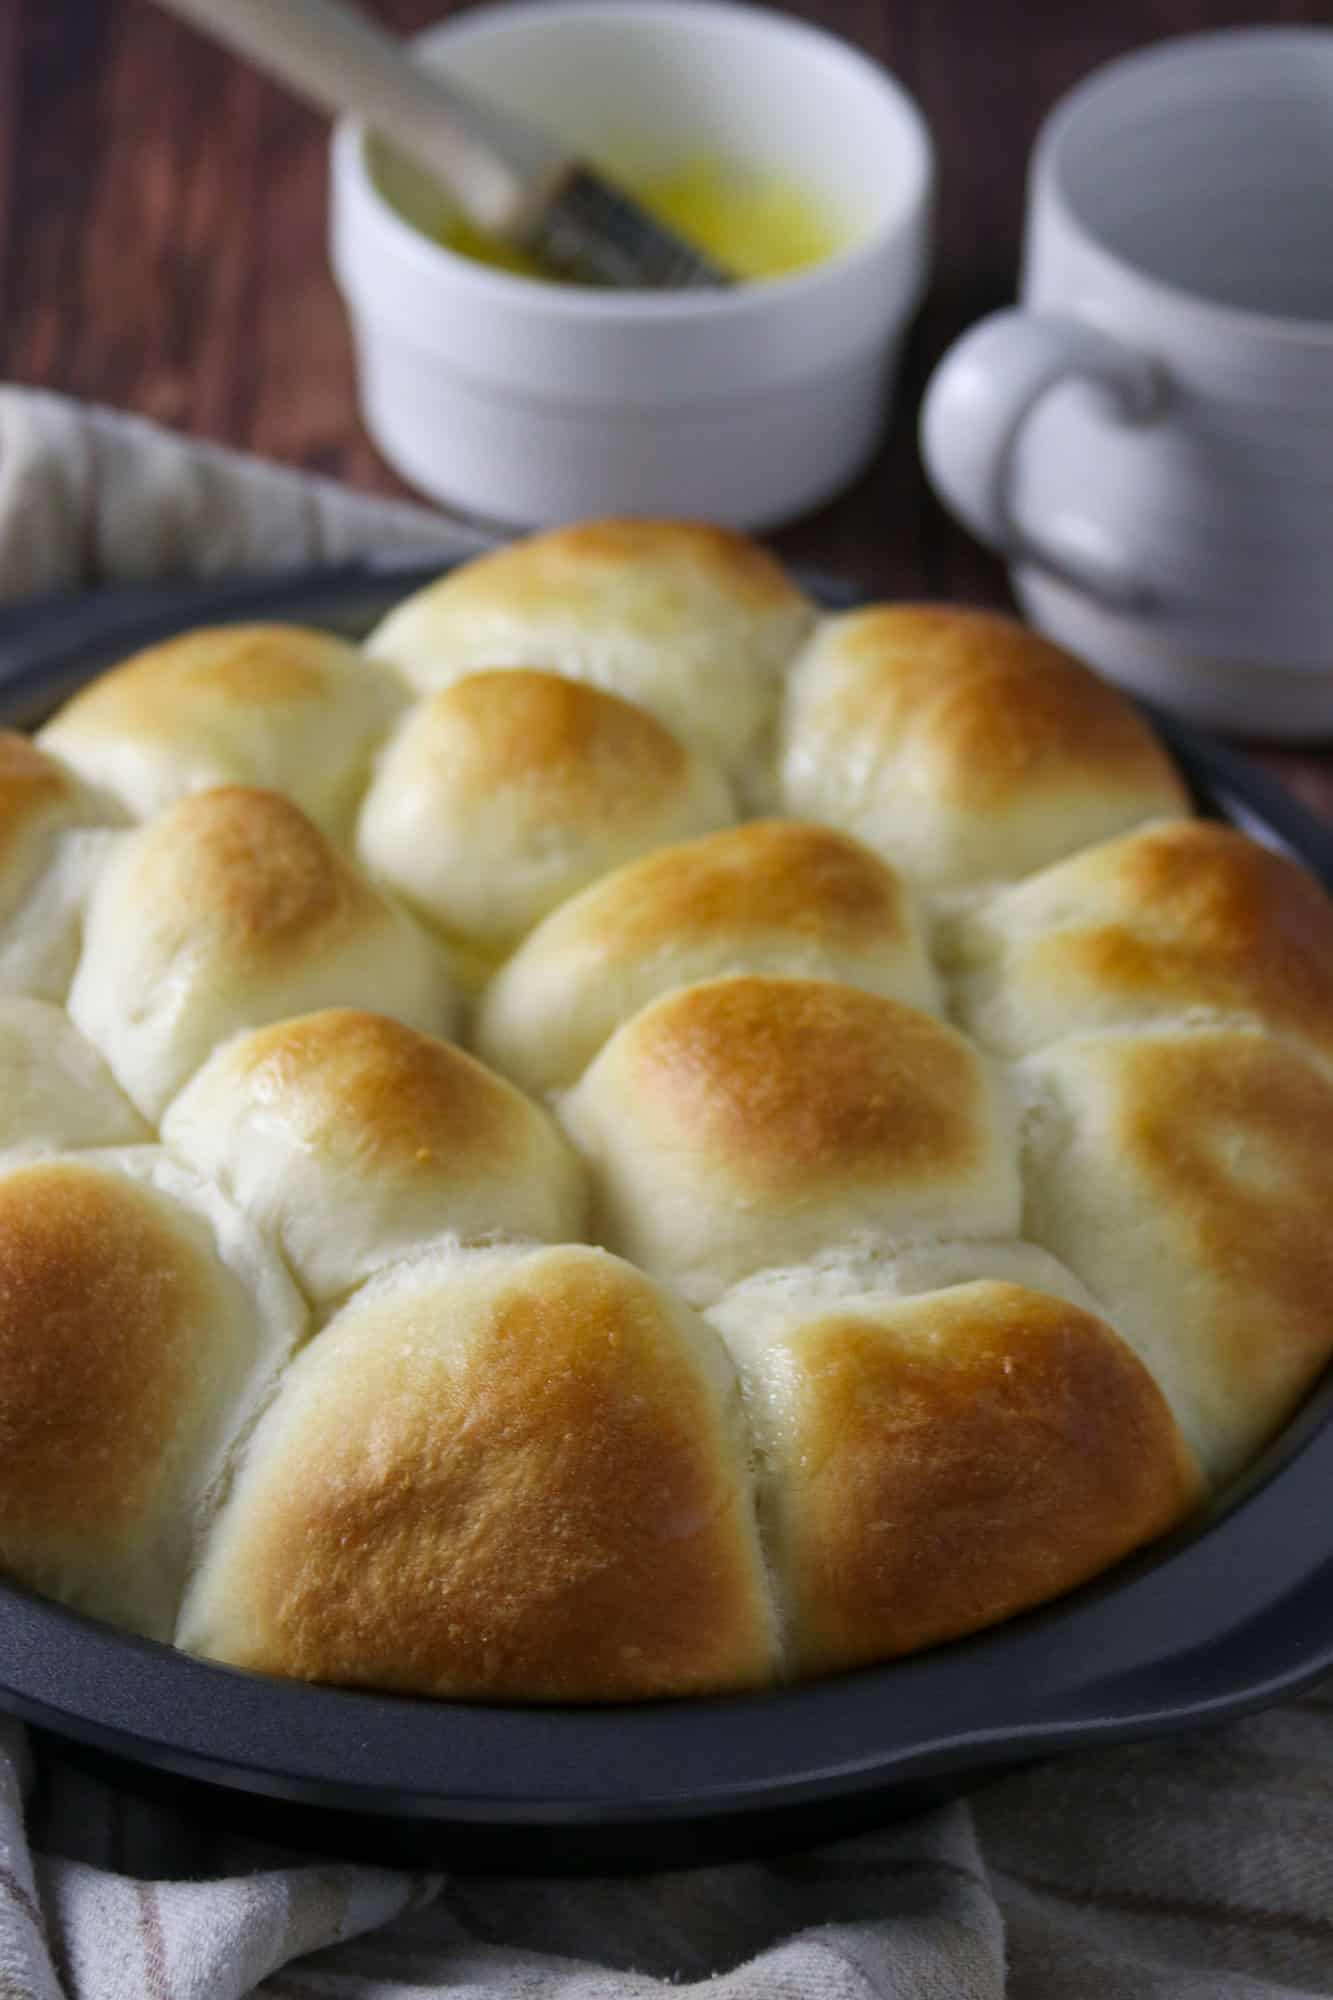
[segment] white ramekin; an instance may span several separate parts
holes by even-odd
[[[332,255],[355,335],[363,419],[384,456],[410,482],[438,500],[504,521],[537,525],[606,512],[698,515],[741,528],[767,527],[809,509],[850,481],[872,452],[887,418],[900,338],[925,289],[934,162],[927,128],[912,101],[887,73],[833,36],[777,15],[716,0],[529,0],[469,13],[420,38],[425,57],[590,154],[657,168],[701,155],[733,155],[816,193],[852,222],[856,240],[840,255],[793,277],[714,294],[627,294],[553,286],[484,268],[434,243],[387,202],[368,169],[365,130],[347,122],[335,134],[332,159]]]

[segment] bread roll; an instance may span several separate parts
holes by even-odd
[[[443,1252],[397,1268],[358,1293],[295,1362],[256,1432],[182,1610],[177,1643],[208,1657],[270,1673],[439,1695],[578,1701],[705,1693],[759,1684],[775,1672],[776,1633],[754,1522],[737,1382],[715,1333],[639,1273],[597,1249],[572,1247]]]
[[[814,622],[814,608],[772,558],[747,538],[697,523],[609,520],[564,528],[517,542],[458,568],[392,611],[368,641],[370,655],[393,665],[421,692],[432,692],[482,668],[546,668],[617,694],[647,709],[675,734],[743,781],[755,781],[779,700],[781,674]]]
[[[520,671],[478,673],[456,682],[413,710],[384,754],[360,816],[357,840],[361,860],[427,921],[485,953],[500,954],[559,903],[611,868],[657,846],[730,823],[736,814],[727,785],[716,765],[686,749],[646,712],[612,695],[547,672]]]
[[[1333,1064],[1333,903],[1304,869],[1221,825],[1203,820],[1154,826],[1086,851],[955,915],[941,941],[955,984],[958,1017],[979,1040],[1008,1055],[1023,1055],[1075,1031],[1207,1017],[1244,1017],[1306,1044],[1320,1060]]]
[[[121,840],[99,881],[88,910],[85,948],[69,998],[70,1015],[105,1057],[121,1086],[144,1114],[153,1119],[221,1042],[238,1032],[329,1004],[374,1005],[425,1031],[448,1032],[455,1012],[447,959],[406,913],[384,900],[335,851],[297,807],[273,793],[234,787],[190,795]]]
[[[97,1051],[75,1030],[64,1011],[47,1003],[0,995],[0,1152],[7,1155],[113,1147],[147,1142],[154,1136],[113,1081]]]
[[[109,836],[99,829],[120,818],[114,806],[89,794],[63,767],[16,732],[0,731],[0,991],[51,1001],[64,1001],[78,956],[83,907]]]
[[[231,1041],[216,1052],[169,1107],[162,1125],[163,1140],[198,1170],[214,1179],[279,1242],[292,1268],[311,1297],[326,1303],[389,1262],[447,1237],[474,1241],[502,1234],[552,1240],[577,1238],[584,1230],[586,1194],[584,1171],[549,1117],[512,1086],[458,1049],[381,1015],[338,1009],[286,1020]]]
[[[1184,1433],[1212,1480],[1226,1481],[1271,1435],[1333,1353],[1333,1082],[1292,1047],[1243,1027],[1139,1034],[1113,1033],[1066,1039],[1020,1065],[1019,1080],[1032,1101],[1027,1123],[1025,1233],[1047,1247],[1083,1280],[1162,1387]]]
[[[739,971],[844,981],[932,1011],[940,1002],[914,902],[899,878],[865,848],[830,829],[790,822],[761,821],[672,847],[622,868],[551,915],[500,970],[484,994],[473,1029],[479,1051],[531,1091],[544,1092],[572,1085],[615,1029],[650,1001],[676,987]]]
[[[134,818],[148,818],[186,794],[231,783],[258,786],[289,795],[330,837],[344,838],[368,774],[372,750],[406,702],[406,692],[393,675],[368,663],[354,647],[329,634],[288,625],[254,624],[195,629],[146,650],[94,680],[61,709],[39,738],[93,784],[117,798]]]
[[[683,988],[651,1004],[618,1031],[559,1109],[592,1171],[598,1238],[703,1305],[750,1272],[797,1261],[833,1247],[880,1247],[928,1236],[1006,1235],[1016,1231],[1021,1200],[1007,1099],[973,1047],[946,1025],[888,999],[847,986],[782,978],[735,977]]]
[[[189,1548],[216,1493],[232,1440],[253,1417],[304,1329],[304,1308],[276,1256],[221,1195],[152,1146],[9,1166],[0,1177],[0,1565],[7,1576],[80,1609],[155,1637],[170,1638]]]
[[[790,677],[782,734],[781,783],[786,810],[842,826],[919,882],[942,888],[1020,876],[1147,819],[1189,814],[1188,795],[1153,733],[1124,698],[1066,653],[1020,624],[997,615],[943,606],[906,605],[869,608],[825,621],[797,661]]]
[[[1199,1496],[1199,1473],[1160,1392],[1134,1354],[1104,1322],[1062,1299],[1007,1282],[982,1280],[908,1299],[873,1292],[835,1306],[740,1287],[711,1314],[742,1371],[762,1472],[761,1505],[797,1673],[819,1673],[866,1663],[968,1633],[1067,1591],[1179,1521]]]

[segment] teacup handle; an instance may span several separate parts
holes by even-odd
[[[1117,610],[1143,611],[1152,601],[1151,590],[1113,555],[1093,549],[1076,523],[1052,521],[1039,538],[1017,526],[1008,503],[1012,450],[1032,409],[1054,385],[1072,378],[1090,380],[1105,388],[1116,420],[1135,425],[1155,420],[1162,406],[1164,383],[1151,359],[1091,324],[1072,318],[1011,309],[989,315],[955,342],[936,369],[927,387],[920,419],[921,453],[943,502],[980,539],[1010,560],[1039,567]]]

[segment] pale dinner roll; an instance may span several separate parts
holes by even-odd
[[[182,1609],[177,1643],[205,1656],[269,1673],[441,1695],[577,1701],[713,1692],[763,1683],[775,1673],[776,1631],[756,1531],[738,1384],[716,1333],[635,1270],[595,1248],[439,1252],[370,1281],[296,1360],[255,1434]]]
[[[38,738],[92,783],[119,800],[135,819],[149,818],[182,795],[227,784],[255,785],[288,795],[330,836],[344,838],[368,775],[372,751],[408,700],[396,677],[367,661],[356,648],[327,633],[277,623],[199,628],[147,649],[94,680],[63,707]]]
[[[736,812],[726,781],[712,762],[686,749],[648,713],[612,695],[549,672],[483,672],[457,681],[413,710],[381,758],[358,822],[357,845],[361,860],[427,921],[485,954],[500,954],[562,901],[608,870],[655,847],[732,822]]]
[[[703,1305],[750,1273],[836,1248],[880,1247],[932,1236],[1001,1236],[1016,1233],[1021,1197],[1007,1099],[985,1062],[959,1034],[925,1014],[850,986],[782,978],[736,976],[680,989],[653,1003],[620,1028],[560,1107],[560,1114],[593,1172],[595,1233],[606,1243]]]
[[[797,1673],[818,1673],[854,1666],[963,1635],[1067,1591],[1177,1522],[1200,1496],[1200,1475],[1160,1392],[1139,1360],[1104,1322],[1065,1300],[1007,1281],[964,1283],[906,1300],[874,1292],[836,1304],[773,1298],[742,1286],[711,1313],[742,1372],[762,1469],[761,1512]]]
[[[274,793],[229,787],[190,795],[120,840],[89,901],[84,952],[68,999],[72,1019],[104,1055],[119,1083],[143,1113],[154,1119],[216,1046],[238,1032],[331,1004],[376,1006],[425,1031],[448,1032],[455,1014],[451,977],[444,953],[407,914],[381,897],[294,805]]]
[[[258,1411],[277,1371],[304,1333],[305,1309],[278,1258],[222,1195],[154,1147],[28,1162],[0,1173],[0,1568],[6,1576],[80,1609],[158,1638],[170,1638],[189,1551],[217,1494],[231,1444]]]
[[[1024,1233],[1047,1247],[1083,1280],[1161,1386],[1187,1439],[1212,1479],[1226,1480],[1276,1429],[1333,1353],[1333,1082],[1293,1047],[1244,1027],[1145,1034],[1111,1033],[1066,1039],[1019,1065],[1018,1082],[1031,1099],[1026,1124]]]
[[[480,1053],[532,1091],[545,1092],[573,1084],[615,1029],[650,1001],[674,988],[739,971],[844,981],[930,1011],[939,1006],[938,991],[913,899],[898,877],[865,848],[831,829],[801,823],[759,821],[666,849],[621,869],[552,914],[504,965],[484,993],[472,1030]]]
[[[133,1145],[150,1141],[154,1135],[116,1085],[99,1054],[74,1027],[63,1010],[45,1002],[0,995],[0,1153],[13,1154],[79,1150]]]
[[[979,1040],[1008,1055],[1022,1055],[1072,1032],[1182,1018],[1244,1017],[1304,1043],[1324,1062],[1333,1063],[1333,905],[1316,881],[1296,864],[1217,823],[1199,820],[1152,826],[1085,852],[952,916],[939,941],[954,983],[957,1017]]]
[[[684,742],[702,750],[744,783],[755,783],[778,704],[782,672],[813,624],[815,609],[772,557],[743,536],[702,524],[644,520],[607,520],[558,529],[489,553],[456,569],[390,612],[368,641],[369,654],[393,665],[419,692],[432,692],[482,668],[547,668],[622,696],[651,712]]]
[[[1189,814],[1189,797],[1162,747],[1126,699],[1070,656],[1028,628],[999,615],[940,605],[878,606],[824,621],[791,672],[782,730],[781,789],[787,811],[840,825],[919,881],[941,888],[1015,877],[1148,819]]]
[[[550,1118],[509,1083],[460,1050],[381,1015],[339,1008],[280,1022],[225,1044],[169,1106],[162,1125],[163,1141],[222,1188],[276,1239],[309,1295],[325,1303],[395,1259],[449,1237],[472,1241],[504,1235],[552,1240],[579,1238],[585,1227],[586,1186],[582,1167]]]
[[[121,821],[118,809],[88,792],[63,766],[16,732],[0,731],[0,993],[15,993],[52,1001],[64,1001],[77,962],[83,908],[98,866],[105,857],[108,824]]]

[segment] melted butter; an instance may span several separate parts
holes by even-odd
[[[624,185],[650,212],[740,278],[751,281],[781,277],[824,260],[843,248],[849,236],[822,202],[806,190],[771,174],[743,168],[711,156],[689,160],[667,175],[624,178]],[[550,276],[526,253],[482,234],[460,219],[449,219],[432,232],[447,248],[475,261],[521,275],[541,278]]]

